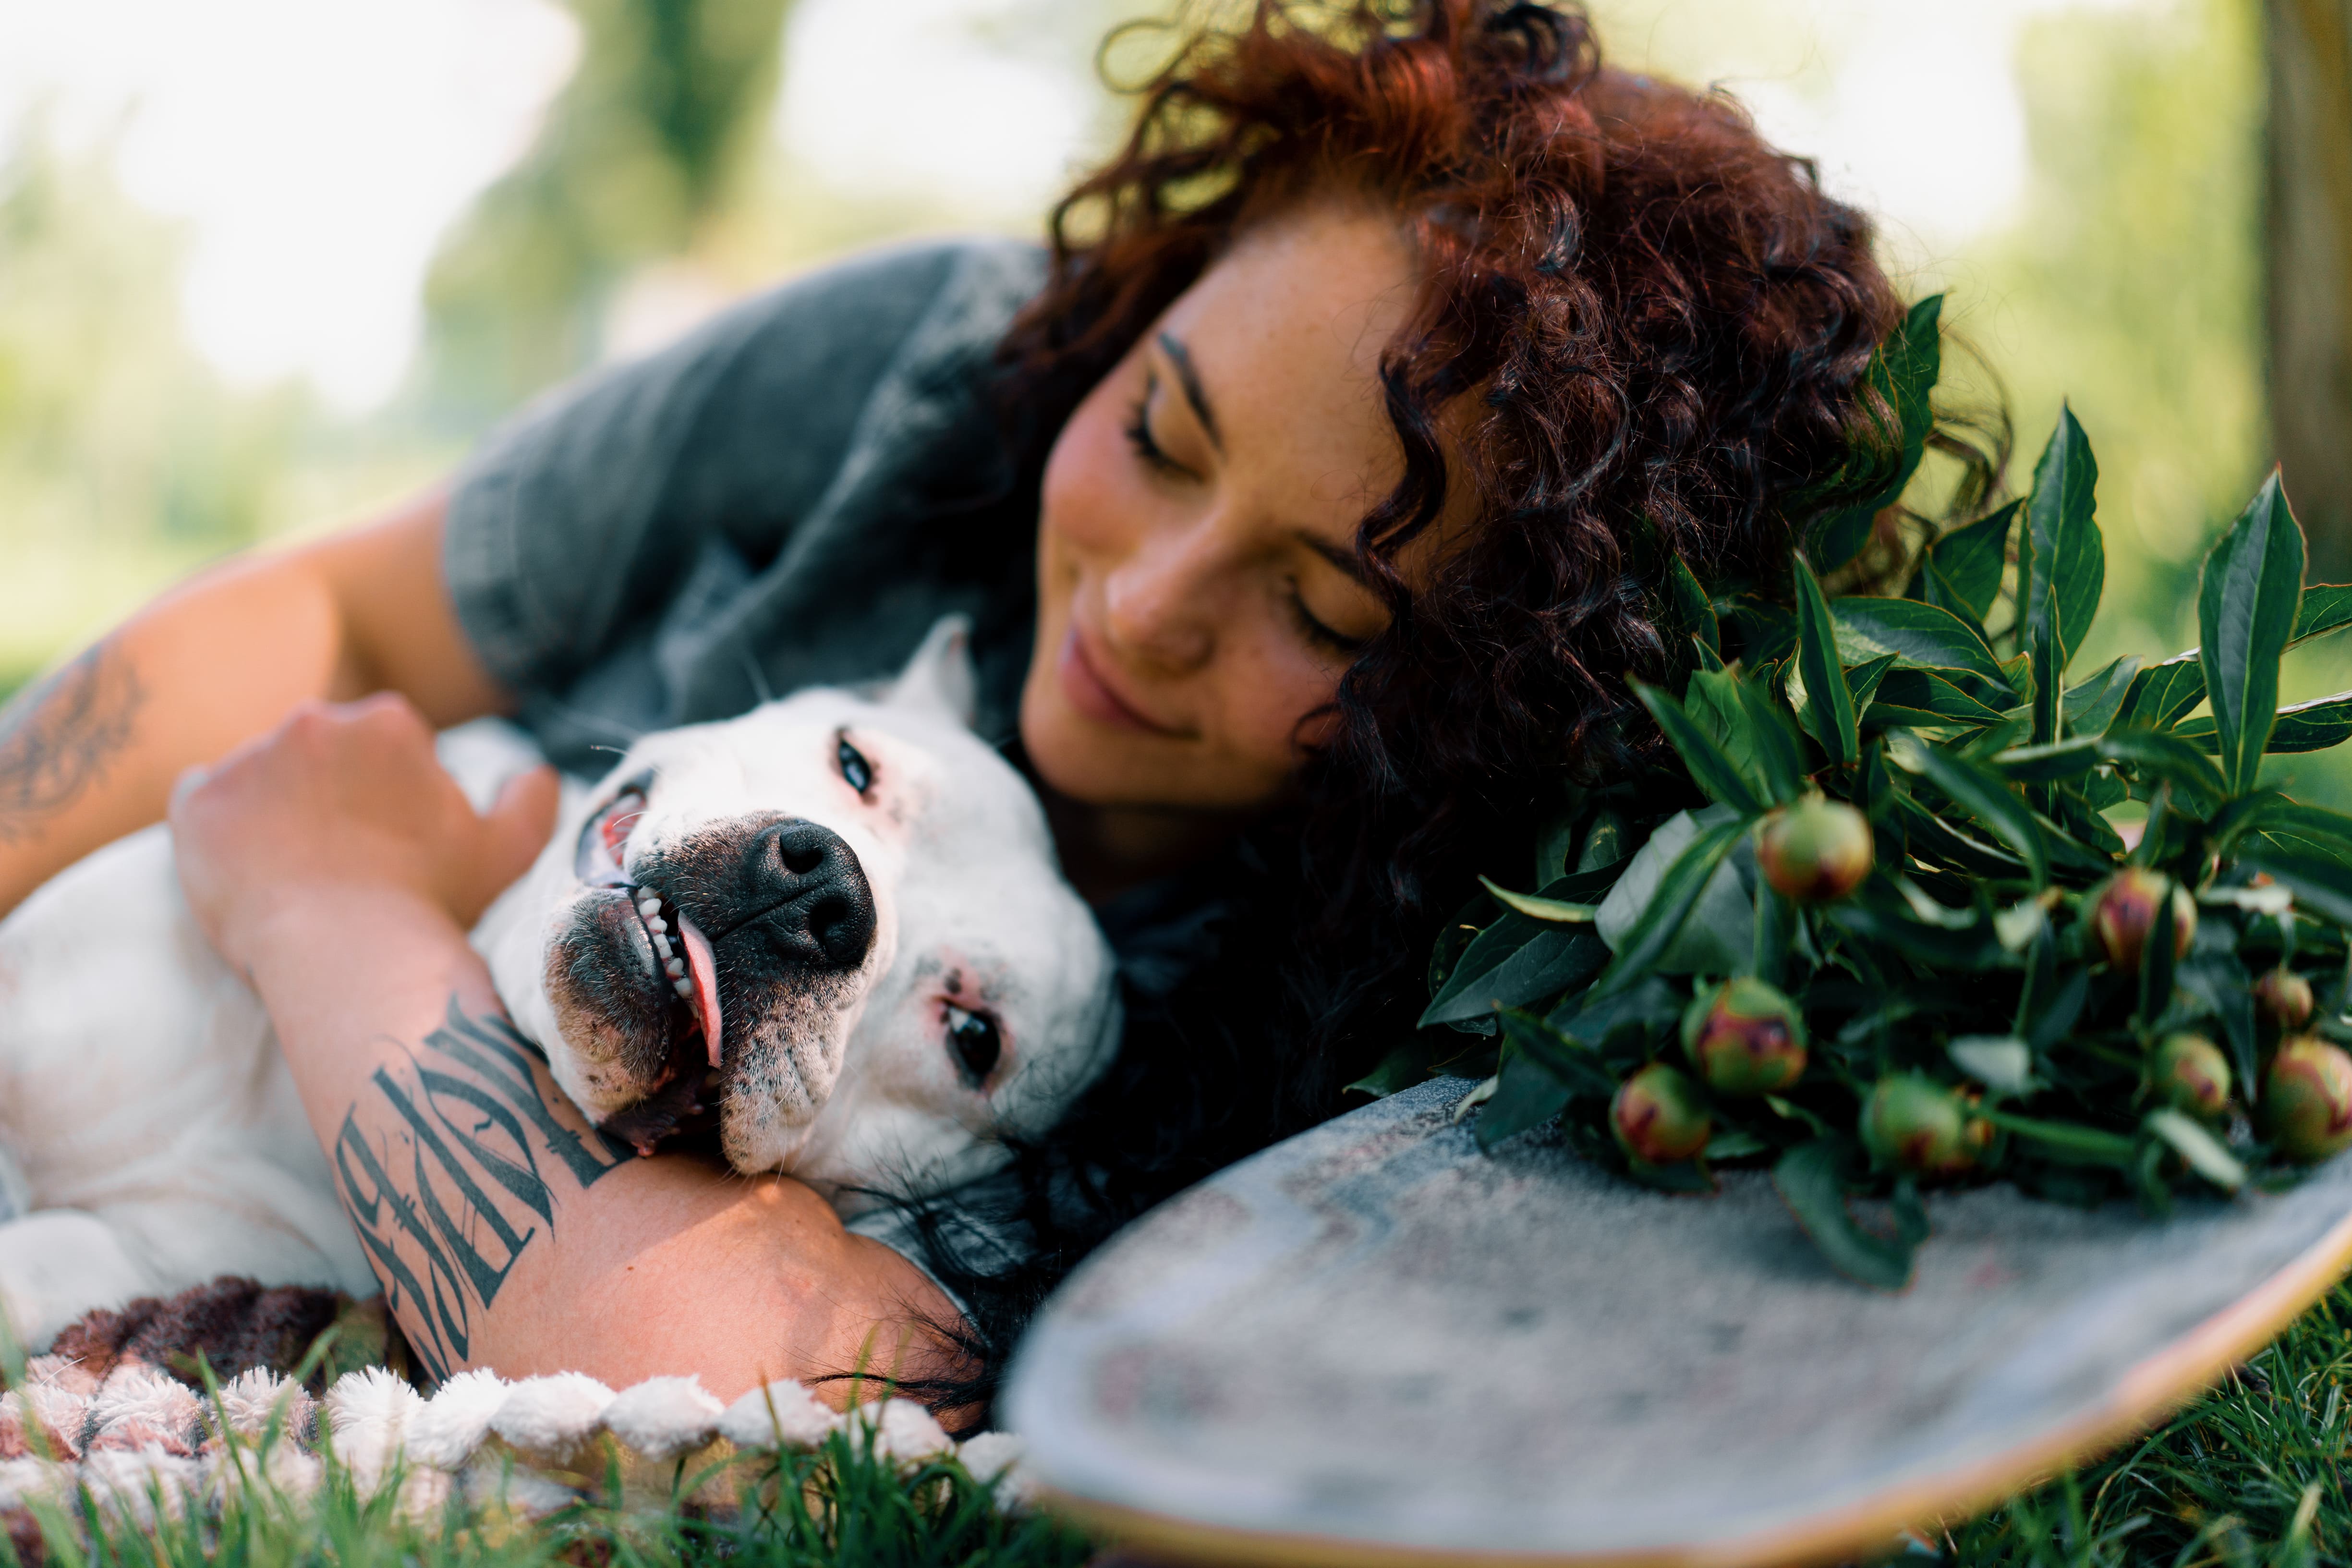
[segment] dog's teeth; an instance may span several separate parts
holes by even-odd
[[[666,963],[673,960],[673,949],[667,937],[659,932],[655,932],[652,938],[654,945]]]
[[[666,932],[668,928],[667,923],[659,915],[648,916],[646,922],[650,931],[657,935]]]
[[[637,907],[640,914],[649,919],[658,915],[661,906],[657,897],[648,897],[639,903]]]
[[[673,956],[666,962],[665,970],[674,981],[685,975],[685,966],[683,961]]]
[[[678,995],[684,998],[691,998],[694,994],[694,985],[690,980],[684,978],[677,978],[673,981],[674,988]]]

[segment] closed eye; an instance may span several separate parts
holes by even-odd
[[[836,765],[844,780],[862,796],[870,793],[874,777],[874,768],[870,762],[852,745],[845,733],[836,737]]]

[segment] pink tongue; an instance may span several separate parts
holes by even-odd
[[[679,934],[687,949],[688,972],[695,988],[696,1009],[707,1042],[709,1065],[714,1070],[721,1066],[722,1019],[715,978],[715,961],[710,942],[691,920],[679,910],[676,916]]]

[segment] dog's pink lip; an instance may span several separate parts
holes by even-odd
[[[677,931],[686,951],[686,967],[693,984],[695,1009],[707,1044],[709,1064],[714,1070],[721,1067],[722,1016],[715,979],[715,959],[710,942],[688,915],[679,909],[674,911]]]

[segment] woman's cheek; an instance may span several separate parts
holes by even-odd
[[[1276,637],[1261,644],[1245,679],[1235,686],[1236,720],[1232,732],[1242,738],[1252,760],[1270,779],[1288,774],[1303,761],[1301,751],[1325,742],[1336,730],[1336,715],[1318,713],[1335,696],[1340,672]]]

